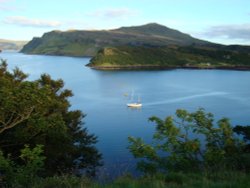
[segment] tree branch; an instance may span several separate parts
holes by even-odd
[[[7,121],[8,122],[4,122],[2,121],[0,122],[4,125],[0,127],[0,134],[9,129],[14,127],[15,126],[28,119],[33,111],[34,109],[34,107],[31,107],[31,108],[22,114],[17,114],[17,115],[14,119],[14,117],[13,113],[14,114],[13,112],[11,116]]]

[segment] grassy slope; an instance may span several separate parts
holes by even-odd
[[[202,44],[207,42],[196,39],[188,35],[172,29],[156,24],[149,24],[141,26],[122,28],[114,30],[84,31],[76,30],[64,32],[58,31],[53,31],[45,34],[40,38],[35,38],[23,47],[22,52],[26,53],[37,54],[66,55],[71,56],[92,56],[96,55],[97,51],[105,47],[118,46],[162,46],[170,44],[184,45],[188,45],[193,43]]]
[[[41,180],[34,183],[33,188],[53,187],[64,188],[81,188],[142,188],[166,188],[164,187],[173,188],[199,188],[203,187],[224,188],[232,187],[233,188],[243,188],[250,187],[250,174],[239,172],[225,172],[221,173],[216,172],[209,174],[193,174],[173,173],[166,175],[155,175],[154,177],[150,177],[134,178],[129,175],[115,179],[113,182],[107,183],[99,183],[89,180],[85,178],[69,177],[53,177]]]
[[[139,68],[148,67],[159,67],[163,68],[182,67],[213,68],[220,67],[250,67],[250,53],[228,50],[220,49],[212,47],[208,48],[203,46],[196,47],[190,46],[182,47],[174,46],[154,48],[136,47],[123,46],[123,47],[110,48],[106,48],[102,50],[93,58],[88,66],[98,68],[127,68],[125,67],[131,68],[135,67]]]

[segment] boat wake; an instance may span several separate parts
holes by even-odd
[[[192,99],[205,97],[218,96],[226,95],[229,93],[223,92],[209,92],[211,93],[206,93],[193,95],[185,97],[176,98],[174,99],[165,100],[157,101],[143,104],[145,105],[143,106],[159,105],[164,104],[168,104],[173,103],[180,102]]]

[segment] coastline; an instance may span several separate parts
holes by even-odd
[[[68,57],[72,57],[87,58],[92,58],[95,56],[87,55],[78,55],[68,54],[54,53],[30,53],[24,52],[21,50],[17,52],[22,53],[26,55],[38,55],[53,56],[57,56]]]
[[[164,70],[183,69],[192,69],[211,70],[229,70],[246,71],[250,71],[250,66],[211,66],[207,67],[193,66],[157,66],[153,65],[141,66],[142,65],[134,66],[91,66],[85,65],[93,69],[98,70],[136,70]]]

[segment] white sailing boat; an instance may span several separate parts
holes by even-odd
[[[135,103],[128,103],[127,106],[130,107],[139,108],[137,107],[142,107],[142,104],[137,102]]]
[[[127,106],[133,108],[137,108],[142,107],[142,102],[141,104],[140,99],[138,95],[138,101],[136,102],[127,103]],[[133,95],[131,95],[131,101],[133,101]]]

